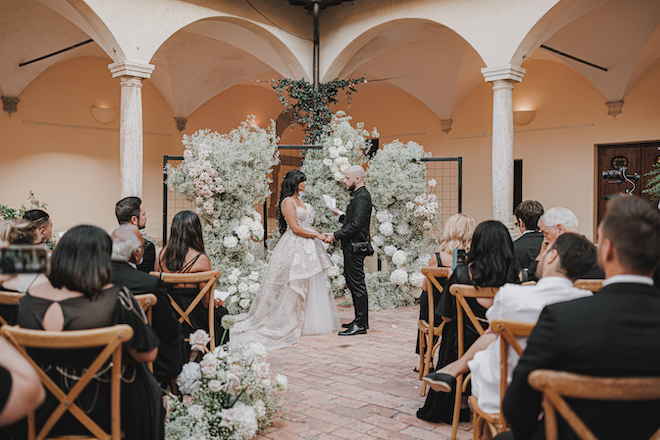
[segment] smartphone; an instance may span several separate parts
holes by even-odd
[[[464,249],[454,249],[452,253],[452,270],[455,270],[457,265],[462,264],[466,264],[467,262],[466,253]]]
[[[0,250],[0,274],[10,275],[32,273],[46,273],[48,269],[49,259],[47,246],[43,245],[11,245]]]

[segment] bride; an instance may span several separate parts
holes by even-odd
[[[339,320],[333,296],[324,269],[331,267],[332,263],[321,241],[325,237],[312,227],[314,212],[312,207],[300,200],[299,193],[303,192],[307,184],[305,174],[295,168],[285,175],[282,185],[280,199],[276,216],[282,236],[273,252],[269,263],[264,273],[260,288],[255,297],[248,313],[237,315],[235,324],[231,330],[231,343],[261,342],[269,351],[294,344],[300,339],[301,335],[314,335],[331,333],[339,328]]]

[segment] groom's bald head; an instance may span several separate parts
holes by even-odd
[[[353,177],[351,178],[359,177],[361,181],[363,181],[365,176],[365,173],[364,168],[358,165],[353,165],[346,169],[345,174],[348,177]]]

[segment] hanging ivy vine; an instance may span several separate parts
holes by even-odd
[[[317,141],[325,126],[329,124],[333,114],[328,106],[338,103],[337,94],[345,89],[346,101],[351,102],[351,94],[357,92],[356,85],[366,83],[366,79],[363,77],[356,79],[351,78],[342,80],[336,79],[326,83],[321,83],[317,89],[305,79],[297,80],[286,78],[270,81],[272,88],[277,92],[279,100],[288,111],[292,112],[292,124],[300,124],[303,128],[305,134],[304,143],[313,144]]]
[[[656,201],[660,200],[660,164],[654,164],[652,170],[645,175],[651,177],[648,181],[646,187],[643,192],[651,195],[652,200]]]

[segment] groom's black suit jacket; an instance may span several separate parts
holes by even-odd
[[[594,296],[548,306],[544,309],[515,370],[503,403],[504,415],[511,426],[515,440],[544,439],[543,421],[537,421],[541,410],[542,395],[530,387],[527,381],[529,373],[536,369],[552,369],[600,377],[660,376],[660,293],[654,286],[632,283],[617,283],[606,286]],[[660,426],[660,401],[642,403],[632,402],[605,402],[567,400],[570,405],[598,439],[648,439]],[[562,421],[559,434],[559,439],[576,439],[575,435]]]
[[[168,383],[180,373],[182,366],[186,359],[187,349],[182,332],[182,328],[172,307],[169,299],[166,284],[157,277],[152,276],[134,268],[126,262],[112,261],[113,283],[127,287],[134,295],[149,293],[156,294],[157,302],[152,309],[152,326],[159,338],[161,343],[159,347],[157,358],[154,364],[154,375],[159,382]]]
[[[352,201],[350,202],[344,215],[340,216],[339,220],[344,226],[334,234],[336,240],[341,240],[344,251],[352,251],[350,243],[365,242],[370,242],[370,235],[369,231],[371,218],[372,204],[370,195],[366,187],[363,186],[353,191],[352,196]]]

